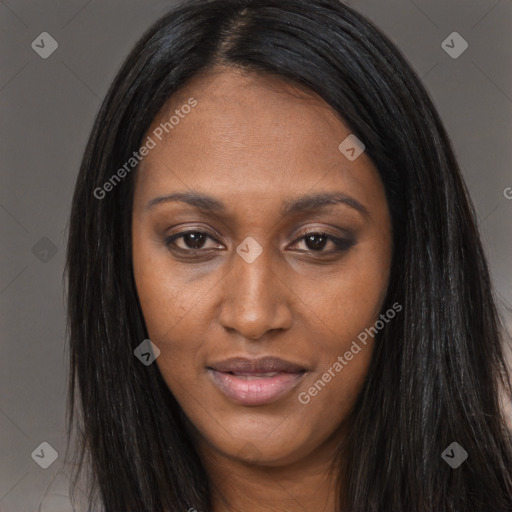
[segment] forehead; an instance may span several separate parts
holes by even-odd
[[[331,186],[342,185],[368,189],[379,176],[365,153],[354,162],[350,162],[338,151],[338,146],[351,132],[334,110],[317,95],[289,84],[277,77],[244,72],[233,69],[217,69],[212,72],[197,76],[169,100],[156,117],[147,134],[155,139],[156,145],[140,164],[136,179],[136,198],[171,191],[165,188],[195,189],[200,188],[214,189],[220,193],[237,189],[242,195],[246,189],[252,196],[278,194],[295,188],[298,192],[308,190],[321,180]],[[183,107],[192,100],[198,103],[192,109]],[[161,141],[154,134],[160,127]],[[174,115],[172,129],[168,124]],[[167,130],[162,129],[166,122]]]

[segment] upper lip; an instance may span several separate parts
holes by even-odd
[[[261,373],[278,372],[299,373],[307,370],[305,367],[298,364],[275,357],[268,356],[259,358],[251,358],[237,357],[228,359],[210,364],[207,368],[226,373],[230,372],[237,373]]]

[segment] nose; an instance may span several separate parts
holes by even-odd
[[[223,293],[219,319],[222,326],[229,331],[235,331],[244,338],[252,340],[259,340],[268,332],[278,330],[285,330],[290,328],[292,321],[291,303],[293,302],[293,293],[286,285],[285,277],[279,274],[278,267],[272,268],[270,255],[265,251],[254,261],[249,263],[235,253],[233,257],[232,267],[223,281]]]

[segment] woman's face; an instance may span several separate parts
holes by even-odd
[[[367,154],[338,149],[351,132],[321,99],[306,94],[274,78],[225,70],[195,78],[164,107],[148,132],[150,150],[137,169],[133,216],[133,264],[137,289],[150,340],[161,350],[156,363],[167,384],[194,427],[198,442],[220,455],[271,465],[290,463],[309,456],[327,444],[347,416],[366,375],[373,347],[371,335],[365,345],[356,338],[378,320],[388,284],[392,248],[390,217],[382,183]]]

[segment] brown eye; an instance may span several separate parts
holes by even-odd
[[[343,239],[319,232],[315,233],[310,232],[298,240],[297,242],[304,241],[307,248],[306,251],[326,253],[329,253],[347,250],[355,244],[355,241],[350,239]],[[330,241],[334,247],[330,250],[324,250]]]
[[[171,249],[176,249],[182,251],[189,251],[200,250],[204,248],[204,244],[209,238],[213,240],[213,238],[206,233],[198,231],[187,231],[189,232],[184,232],[173,235],[165,240],[166,246]],[[175,242],[181,238],[184,246],[178,246]]]
[[[312,234],[314,235],[309,235],[304,238],[307,246],[310,250],[319,251],[323,250],[329,241],[329,237],[322,235]]]

